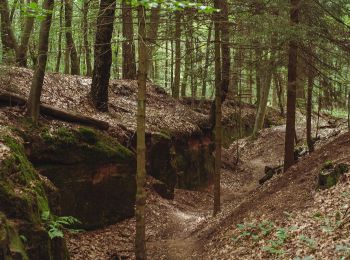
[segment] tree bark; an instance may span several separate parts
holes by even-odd
[[[154,54],[155,46],[157,39],[160,20],[160,15],[161,5],[159,5],[155,8],[151,8],[150,23],[148,24],[147,37],[148,37],[150,46],[148,47],[149,51],[148,55],[149,59],[148,64],[148,77],[154,79],[156,75],[155,76],[153,56]]]
[[[55,72],[59,72],[60,68],[61,59],[62,55],[62,36],[63,18],[63,5],[62,0],[61,1],[59,16],[59,28],[58,45],[58,52],[55,69]]]
[[[220,182],[221,154],[221,117],[222,113],[221,108],[221,79],[222,75],[221,70],[221,60],[220,37],[220,15],[215,13],[214,18],[214,23],[215,45],[214,49],[215,63],[215,107],[214,111],[215,113],[214,120],[215,118],[214,135],[215,141],[214,166],[214,204],[213,213],[214,217],[220,210],[221,206],[221,191]],[[220,6],[219,0],[214,0],[214,7],[218,9]]]
[[[191,46],[189,32],[190,31],[186,30],[185,51],[185,60],[183,77],[181,85],[181,98],[186,97],[187,86],[188,76],[190,72],[190,66],[191,58],[190,60],[191,50]]]
[[[221,164],[222,142],[222,104],[226,97],[228,91],[230,67],[229,33],[228,10],[228,5],[227,0],[214,0],[214,7],[222,10],[215,17],[215,85],[216,89],[215,100],[215,160],[214,183],[214,205],[213,214],[216,215],[220,211],[221,205],[221,189],[220,185],[221,173]],[[221,48],[221,65],[220,62],[220,46]],[[221,39],[221,47],[220,44],[220,37]]]
[[[138,45],[139,57],[138,80],[138,86],[137,129],[137,170],[136,181],[137,185],[136,198],[136,207],[135,211],[136,223],[135,251],[136,259],[138,260],[142,260],[146,259],[145,225],[145,215],[146,193],[145,189],[146,167],[145,125],[146,101],[145,103],[146,95],[146,90],[147,70],[148,64],[147,49],[148,47],[146,42],[147,38],[146,31],[146,18],[145,9],[142,5],[138,7],[139,31],[139,36]]]
[[[84,50],[85,54],[86,72],[86,76],[92,76],[91,56],[90,43],[89,45],[88,36],[89,34],[88,21],[89,5],[91,0],[84,0],[83,5],[83,34]]]
[[[132,8],[130,4],[129,4],[127,0],[122,0],[122,32],[124,40],[122,44],[123,55],[122,64],[122,75],[123,79],[136,79],[137,75],[136,70],[135,51],[134,38],[133,21],[132,12]]]
[[[33,29],[35,17],[31,16],[26,16],[24,26],[21,37],[21,40],[16,53],[16,63],[21,67],[27,67],[27,59],[28,45],[31,34]],[[35,0],[32,0],[32,2],[36,3],[39,1]]]
[[[43,21],[41,22],[39,38],[38,57],[36,68],[35,68],[29,97],[28,104],[27,103],[28,112],[34,124],[37,124],[39,115],[40,101],[41,94],[45,73],[47,60],[47,56],[49,41],[49,36],[51,24],[52,15],[52,11],[54,6],[54,0],[45,0],[43,3],[43,9],[48,11]]]
[[[9,10],[8,1],[6,0],[0,0],[0,4],[1,24],[1,36],[3,51],[3,59],[5,63],[12,63],[13,59],[16,54],[18,47],[18,45],[13,31],[11,25]]]
[[[95,44],[94,51],[94,68],[92,80],[91,91],[91,95],[93,103],[96,109],[100,111],[104,112],[108,111],[108,88],[110,76],[110,72],[112,60],[111,41],[113,30],[113,24],[115,15],[116,1],[114,0],[101,0],[100,5],[99,12],[97,20],[97,24]]]
[[[175,30],[175,69],[174,82],[173,95],[172,95],[175,99],[179,99],[180,85],[180,79],[181,59],[181,15],[180,11],[176,11],[175,15],[175,19],[176,23]]]
[[[206,99],[207,91],[207,85],[208,71],[210,55],[211,36],[212,34],[212,23],[211,23],[208,30],[207,44],[205,58],[205,62],[203,70],[203,74],[202,91],[202,100]]]
[[[306,121],[307,139],[307,143],[309,151],[309,153],[313,152],[314,150],[314,144],[312,138],[312,104],[313,92],[314,78],[314,74],[313,70],[311,66],[309,66],[308,71],[308,79],[307,98],[307,114]]]
[[[285,171],[289,169],[295,162],[294,155],[294,148],[295,126],[296,100],[297,71],[298,44],[296,39],[291,39],[289,45],[289,51],[288,74],[288,79],[287,102],[287,116],[286,123],[285,144],[284,167]],[[299,10],[300,0],[291,0],[291,8],[290,19],[293,26],[297,25],[299,22]]]
[[[72,29],[72,13],[73,11],[72,0],[65,0],[65,17],[66,37],[66,47],[68,52],[70,56],[71,66],[70,71],[72,75],[79,75],[80,73],[80,64],[73,38]]]

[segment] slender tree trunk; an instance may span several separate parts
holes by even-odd
[[[66,37],[66,43],[67,51],[69,52],[71,64],[71,74],[74,75],[79,75],[80,73],[80,64],[77,53],[73,38],[72,29],[72,13],[73,11],[72,0],[65,0],[65,17]]]
[[[168,68],[169,64],[168,57],[169,57],[168,52],[169,52],[168,47],[169,49],[168,39],[166,39],[166,43],[164,44],[166,44],[165,48],[166,48],[165,60],[165,64],[164,81],[165,89],[168,90]],[[166,24],[166,28],[168,28],[168,24]]]
[[[308,148],[310,153],[314,151],[314,144],[312,138],[312,104],[313,92],[314,78],[314,74],[313,70],[310,65],[309,67],[308,74],[308,79],[307,98],[307,115],[306,120],[307,138],[307,142]]]
[[[89,43],[88,38],[89,33],[88,22],[89,5],[91,0],[84,0],[83,5],[83,35],[84,49],[85,55],[86,71],[86,75],[88,76],[92,76],[91,56],[91,52]]]
[[[94,68],[92,80],[91,91],[91,95],[93,103],[96,109],[100,111],[104,112],[108,111],[108,89],[112,59],[111,41],[113,30],[113,24],[115,15],[116,1],[114,0],[101,0],[97,22],[96,36],[94,50]]]
[[[60,68],[61,59],[62,53],[62,36],[63,18],[63,1],[61,0],[60,3],[59,21],[59,28],[58,45],[58,52],[55,69],[56,72],[59,72]]]
[[[253,133],[253,137],[256,137],[258,133],[263,127],[264,124],[268,101],[270,90],[272,78],[275,68],[275,52],[277,37],[276,39],[276,34],[273,34],[271,40],[271,54],[270,58],[265,74],[261,83],[260,92],[260,101],[258,106],[257,113],[255,121]]]
[[[137,260],[142,260],[146,259],[145,225],[145,215],[146,193],[145,189],[146,167],[145,123],[146,100],[146,85],[148,61],[147,49],[148,47],[146,42],[147,38],[146,33],[146,20],[145,7],[138,7],[139,31],[139,45],[138,49],[139,53],[138,86],[138,97],[137,120],[137,170],[136,181],[137,185],[136,200],[136,207],[135,211],[136,221],[135,254]]]
[[[172,95],[175,99],[179,99],[180,85],[180,79],[181,59],[181,15],[180,11],[176,11],[175,16],[176,25],[175,34],[175,69],[174,82],[173,95]]]
[[[9,10],[8,1],[6,0],[0,0],[0,4],[1,24],[1,38],[3,50],[3,59],[5,63],[11,63],[14,61],[14,57],[16,54],[18,47],[18,45],[13,31],[11,25]]]
[[[221,191],[220,182],[221,154],[221,103],[222,105],[221,98],[221,60],[220,37],[220,15],[215,13],[214,18],[214,23],[215,45],[214,51],[215,61],[215,118],[215,126],[214,130],[215,144],[214,181],[214,203],[213,214],[216,215],[220,211],[221,205]],[[220,6],[219,0],[214,0],[214,8],[219,8]]]
[[[203,70],[203,74],[202,91],[202,98],[203,100],[206,99],[207,91],[207,85],[208,71],[210,55],[211,36],[212,34],[212,23],[211,23],[208,30],[208,34],[206,50],[205,58],[205,62]]]
[[[216,215],[220,211],[221,205],[221,186],[220,188],[221,170],[222,130],[222,104],[226,97],[228,91],[230,67],[229,33],[228,12],[228,5],[227,0],[215,0],[214,3],[215,8],[221,9],[221,12],[215,16],[215,43],[216,41],[215,50],[215,84],[216,88],[215,105],[215,161],[214,184],[214,207],[213,214]],[[222,62],[220,65],[220,35],[221,37],[221,58]]]
[[[148,58],[149,56],[148,67],[148,77],[154,79],[155,77],[154,68],[155,64],[153,58],[155,49],[155,45],[157,40],[160,20],[160,15],[161,5],[159,5],[155,8],[151,9],[150,21],[148,25],[147,36],[148,37],[150,46],[148,47],[149,51]]]
[[[188,76],[190,72],[190,66],[191,58],[190,60],[191,51],[191,47],[188,30],[186,30],[186,34],[185,47],[186,48],[185,53],[185,63],[183,77],[181,85],[181,98],[186,97],[187,86]]]
[[[38,59],[36,68],[34,72],[30,93],[28,103],[27,105],[28,113],[35,124],[37,124],[39,115],[40,100],[41,94],[45,73],[47,60],[47,56],[49,41],[49,35],[51,24],[52,15],[52,11],[54,6],[54,0],[45,0],[43,3],[43,9],[49,11],[46,12],[46,16],[42,22],[41,22],[39,38]]]
[[[255,77],[256,85],[256,105],[258,108],[261,97],[261,82],[262,84],[261,76],[261,72],[262,54],[261,47],[259,43],[256,43],[255,52],[255,67],[256,79]]]
[[[123,79],[136,79],[137,75],[136,70],[135,51],[134,38],[133,19],[132,12],[132,8],[130,4],[129,4],[127,0],[122,0],[122,31],[124,40],[122,44],[123,53],[122,66],[122,75]]]
[[[278,75],[278,72],[275,72],[273,76],[274,77],[274,81],[277,94],[278,106],[279,107],[281,116],[284,116],[285,112],[284,111],[283,97],[283,93],[282,88],[283,88]]]
[[[16,54],[16,63],[21,67],[27,67],[27,59],[28,45],[31,34],[33,29],[35,17],[31,16],[26,16],[25,19],[24,28],[22,32],[20,44],[19,45]],[[37,0],[32,0],[33,3],[37,3]]]
[[[289,44],[289,52],[288,75],[288,79],[287,102],[287,114],[286,125],[285,144],[284,167],[285,171],[289,169],[295,162],[294,157],[294,148],[295,126],[296,100],[297,71],[297,67],[298,45],[296,39],[292,39]],[[291,0],[291,12],[290,17],[292,25],[296,26],[299,22],[299,10],[300,0]]]

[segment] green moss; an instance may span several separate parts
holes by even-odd
[[[5,258],[10,260],[13,259],[17,259],[28,260],[29,258],[27,254],[24,246],[22,242],[21,237],[17,232],[12,223],[8,221],[4,215],[0,212],[0,244],[1,246],[8,245],[6,246],[7,248]]]
[[[42,132],[41,136],[45,142],[50,143],[48,144],[65,145],[73,145],[77,143],[78,141],[77,137],[71,129],[63,127],[61,127],[56,130],[52,131],[50,131],[46,129]]]
[[[332,161],[326,161],[323,165],[322,170],[328,170],[333,168],[334,166]]]
[[[0,197],[7,200],[7,204],[13,205],[13,211],[16,215],[23,211],[22,215],[26,217],[27,220],[39,223],[41,214],[49,209],[48,201],[44,190],[40,180],[32,165],[28,160],[25,154],[23,146],[15,139],[8,136],[2,137],[2,142],[11,149],[11,154],[5,159],[4,159],[0,168]]]
[[[79,135],[82,141],[83,141],[89,144],[96,144],[98,140],[98,137],[96,133],[93,129],[90,128],[80,127],[78,130]]]

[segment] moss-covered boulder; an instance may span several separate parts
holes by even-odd
[[[61,206],[62,214],[76,217],[83,223],[82,227],[88,229],[96,228],[133,216],[136,187],[135,179],[136,165],[134,154],[128,149],[106,134],[102,132],[88,128],[54,127],[56,128],[40,128],[26,135],[26,153],[40,173],[50,179],[59,190],[61,197]]]
[[[321,189],[327,189],[337,184],[341,176],[349,170],[349,166],[343,163],[337,164],[332,163],[334,162],[327,161],[323,166],[319,175],[318,182],[318,188]]]
[[[27,159],[21,140],[13,136],[11,132],[5,128],[1,128],[0,131],[0,259],[69,259],[68,254],[63,240],[51,240],[46,229],[46,225],[42,218],[43,212],[51,212],[45,190],[45,184]]]

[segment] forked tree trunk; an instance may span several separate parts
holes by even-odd
[[[138,82],[137,130],[137,170],[136,181],[137,185],[136,198],[136,207],[135,211],[136,223],[135,251],[136,259],[138,260],[142,260],[146,259],[145,225],[145,215],[146,193],[145,189],[146,167],[146,156],[145,133],[145,120],[146,104],[145,100],[146,96],[146,87],[148,59],[147,54],[146,33],[146,19],[145,8],[141,6],[138,7],[139,31],[138,49],[139,55]]]
[[[123,79],[136,79],[137,76],[136,69],[135,54],[134,35],[133,25],[132,8],[130,4],[129,4],[127,0],[122,0],[122,31],[124,40],[122,44],[123,59],[122,60],[122,75]]]
[[[72,13],[73,11],[72,0],[65,0],[65,17],[66,37],[66,47],[68,52],[70,56],[71,65],[70,72],[73,75],[79,75],[80,73],[80,67],[79,60],[74,42],[73,38],[72,29]]]
[[[285,144],[284,167],[285,171],[289,169],[295,162],[294,155],[294,149],[295,127],[296,99],[297,72],[297,62],[298,48],[298,44],[296,39],[291,39],[289,45],[289,51],[288,74],[288,79],[287,102],[287,114],[286,123]],[[299,22],[299,10],[300,0],[291,0],[291,12],[290,17],[292,25],[296,26]]]
[[[259,131],[263,128],[264,124],[267,107],[271,84],[272,78],[275,68],[275,52],[277,37],[276,39],[276,34],[273,34],[271,38],[271,55],[269,59],[268,65],[266,69],[265,74],[261,83],[260,92],[260,100],[257,111],[254,127],[252,137],[256,137]]]
[[[179,99],[180,87],[180,79],[181,59],[181,15],[180,11],[176,11],[175,16],[176,25],[175,34],[175,69],[174,82],[173,95],[172,95],[175,99]]]
[[[113,24],[115,15],[116,1],[114,0],[101,0],[100,5],[99,12],[97,20],[97,24],[95,44],[94,51],[94,68],[92,80],[91,91],[91,95],[93,103],[96,109],[100,111],[104,112],[108,111],[108,89],[112,59],[111,41],[113,30]]]
[[[49,35],[51,24],[52,15],[52,11],[54,6],[54,0],[45,0],[43,4],[43,9],[47,11],[46,16],[42,22],[41,22],[39,38],[38,59],[36,67],[33,76],[29,98],[27,106],[28,110],[28,113],[32,119],[33,123],[37,124],[39,115],[40,101],[46,66],[47,60],[47,56],[49,41]]]

